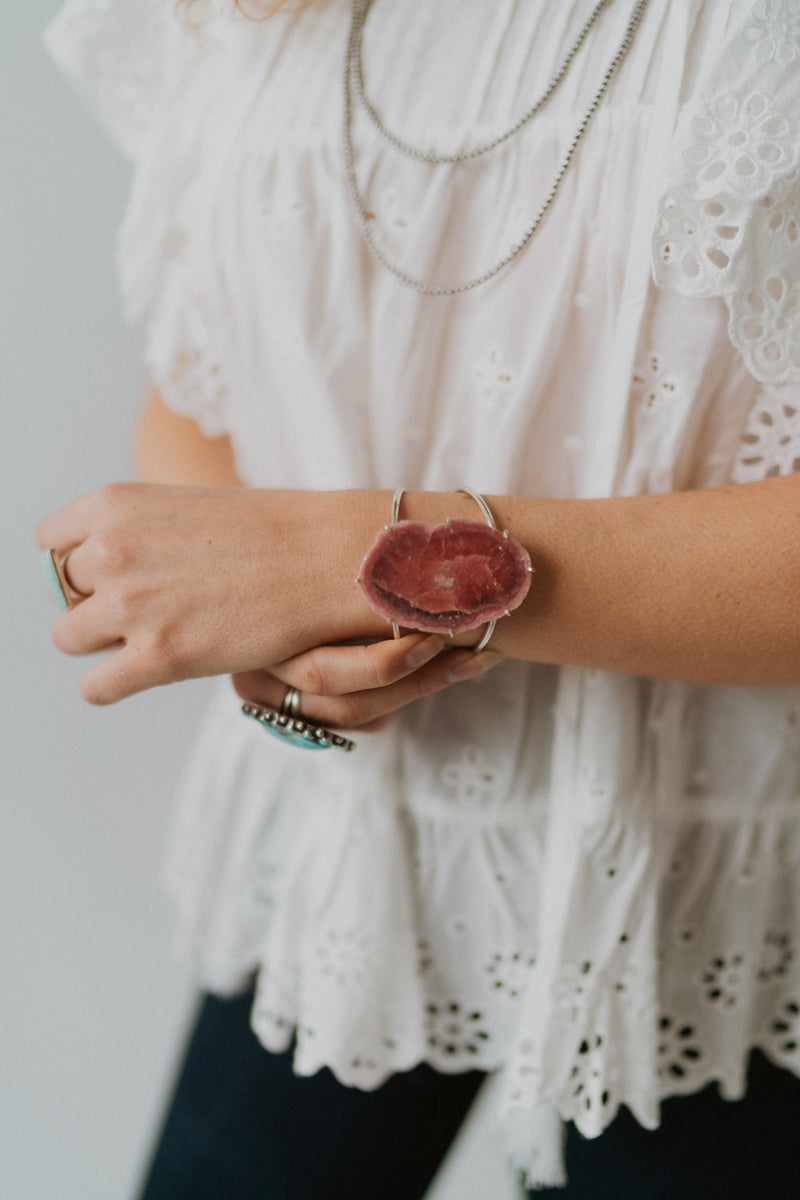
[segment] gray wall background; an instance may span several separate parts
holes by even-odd
[[[172,960],[172,911],[158,880],[177,778],[206,689],[203,683],[146,694],[107,710],[91,709],[77,694],[81,664],[55,652],[48,631],[56,611],[43,585],[32,531],[40,517],[103,482],[129,476],[128,441],[141,390],[140,334],[122,326],[113,265],[114,239],[126,192],[127,170],[40,48],[40,32],[60,0],[23,0],[4,5],[0,49],[0,383],[3,411],[0,457],[2,573],[0,628],[2,794],[0,798],[0,1195],[20,1200],[128,1200],[138,1177],[191,1002],[187,971]]]
[[[46,591],[32,531],[41,517],[99,485],[130,476],[129,442],[142,390],[141,333],[122,324],[114,267],[114,240],[127,193],[128,169],[46,56],[40,34],[61,0],[21,0],[5,6],[0,41],[0,390],[3,420],[0,441],[0,572],[0,1105],[0,1196],[21,1200],[133,1200],[194,1003],[190,973],[172,954],[173,912],[158,879],[181,770],[208,687],[203,680],[141,695],[104,710],[83,703],[76,685],[86,662],[64,658],[52,646],[48,629],[57,612]],[[477,1145],[467,1157],[457,1154],[430,1192],[429,1200],[504,1200],[510,1182],[496,1148]]]

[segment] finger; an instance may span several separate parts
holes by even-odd
[[[392,684],[383,687],[371,688],[337,696],[323,696],[301,691],[300,716],[304,719],[324,726],[368,732],[382,728],[396,711],[425,696],[453,685],[480,676],[501,661],[501,656],[488,650],[477,654],[467,649],[446,652]],[[234,688],[244,701],[278,709],[288,686],[298,686],[296,682],[279,679],[275,669],[240,673],[232,676]]]
[[[321,696],[301,692],[300,715],[305,719],[326,726],[348,730],[376,728],[395,712],[409,704],[461,681],[480,676],[500,661],[502,657],[488,650],[476,655],[472,650],[447,651],[416,671],[385,687],[368,689],[338,696]],[[266,672],[256,672],[249,675],[233,677],[240,695],[272,707],[279,707],[286,686]],[[256,695],[248,695],[251,687]]]
[[[339,723],[344,727],[360,727],[383,718],[424,697],[449,687],[455,683],[473,679],[483,674],[500,661],[500,656],[488,650],[477,655],[470,649],[448,651],[425,666],[384,688],[358,692],[345,697],[324,701],[334,708]]]
[[[362,728],[388,716],[426,696],[450,687],[455,683],[471,679],[483,674],[500,661],[500,656],[490,651],[477,654],[467,649],[446,652],[416,671],[383,688],[365,690],[338,697],[302,697],[302,710],[311,712],[322,721],[326,720],[344,729]]]
[[[90,569],[90,560],[91,554],[90,543],[84,541],[63,553],[61,557],[61,568],[72,591],[83,597],[87,597],[96,592],[94,574]]]
[[[266,671],[236,673],[231,678],[235,690],[243,701],[275,710],[279,710],[284,695],[287,689],[283,683]],[[315,725],[332,725],[332,721],[320,715],[326,702],[317,697],[307,697],[307,707],[314,711],[302,712],[302,694],[299,718]],[[374,733],[384,728],[391,722],[392,714],[387,714],[365,722],[358,726],[358,733]]]
[[[91,528],[90,516],[93,506],[93,493],[72,502],[40,521],[36,529],[35,535],[38,546],[42,549],[53,548],[58,549],[62,554],[84,541],[89,535]]]
[[[249,671],[232,674],[231,679],[234,689],[242,700],[267,707],[278,708],[287,689],[286,685],[266,670]]]
[[[151,688],[187,678],[185,674],[180,674],[147,645],[128,642],[83,674],[80,681],[80,691],[83,698],[92,705],[106,706]]]
[[[385,640],[365,645],[330,646],[318,647],[270,668],[271,673],[284,683],[295,687],[305,693],[318,696],[333,696],[387,687],[430,662],[441,652],[445,644],[439,635],[427,636],[418,633],[404,636],[396,640]]]
[[[234,688],[240,698],[247,703],[279,710],[287,689],[284,683],[265,670],[233,674],[231,680]],[[309,695],[303,697],[301,693],[300,702],[299,718],[315,725],[333,725],[333,721],[328,714],[332,711],[332,703],[322,698]],[[368,733],[380,731],[390,722],[392,714],[388,713],[358,725],[359,733]]]
[[[90,597],[75,605],[56,620],[52,627],[51,635],[54,644],[61,652],[71,655],[83,655],[97,652],[122,642],[123,636],[107,606],[98,597]]]

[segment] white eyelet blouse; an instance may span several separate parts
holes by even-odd
[[[227,3],[202,0],[193,30],[166,0],[69,0],[47,34],[48,44],[134,165],[133,189],[119,244],[123,292],[130,314],[148,316],[148,367],[169,406],[232,440],[242,480],[258,487],[458,489],[565,497],[664,492],[787,474],[800,466],[800,11],[791,0],[653,0],[535,239],[493,282],[458,298],[424,297],[401,286],[365,248],[348,194],[340,133],[349,0],[323,0],[305,11],[251,22]],[[227,994],[254,983],[253,1029],[271,1051],[295,1044],[299,1074],[328,1065],[344,1083],[369,1089],[423,1059],[442,1071],[499,1071],[495,1098],[513,1157],[533,1182],[560,1178],[553,1147],[554,1113],[597,1136],[625,1103],[646,1127],[658,1125],[660,1099],[718,1081],[725,1097],[741,1095],[751,1046],[800,1074],[800,689],[710,687],[508,661],[486,676],[408,706],[383,733],[360,737],[354,754],[307,754],[267,738],[222,682],[186,780],[168,867],[184,944],[196,958],[202,985]],[[362,39],[365,87],[389,129],[431,150],[462,150],[511,126],[543,89],[593,8],[594,0],[375,0]],[[398,155],[356,109],[356,168],[380,245],[409,274],[452,282],[491,267],[531,222],[625,29],[634,0],[612,0],[549,104],[505,147],[467,165],[428,166]]]

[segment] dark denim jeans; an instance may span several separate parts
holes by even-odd
[[[395,1077],[372,1093],[342,1086],[327,1069],[308,1079],[292,1075],[291,1056],[266,1053],[249,1029],[250,995],[226,1001],[210,998],[204,1000],[141,1200],[420,1200],[483,1080],[479,1072],[444,1076],[425,1066]],[[568,1188],[535,1193],[536,1199],[573,1200],[800,1200],[800,1080],[755,1053],[752,1057],[747,1099],[733,1103],[721,1101],[714,1085],[693,1096],[665,1101],[660,1129],[646,1132],[624,1109],[602,1137],[588,1141],[570,1127],[567,1140]]]

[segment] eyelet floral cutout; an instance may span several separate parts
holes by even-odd
[[[800,379],[800,284],[790,282],[778,273],[766,278],[762,287],[752,289],[741,297],[731,314],[730,332],[735,344],[741,348],[746,361],[751,364],[756,378]]]
[[[800,1060],[800,997],[790,996],[783,1000],[779,1008],[771,1020],[767,1031],[769,1049],[779,1059],[797,1064]]]
[[[698,1026],[689,1020],[680,1020],[671,1015],[662,1015],[658,1021],[657,1042],[657,1075],[662,1081],[672,1083],[676,1081],[687,1082],[697,1073],[703,1058],[703,1052],[699,1043]]]
[[[441,773],[442,781],[457,801],[473,805],[476,801],[482,805],[490,804],[495,797],[496,779],[494,772],[487,766],[483,752],[471,747],[464,752],[459,760],[446,764]]]
[[[794,396],[778,385],[773,388],[764,388],[759,394],[757,402],[750,414],[733,471],[733,482],[749,482],[777,475],[786,475],[800,470],[800,404]],[[796,344],[800,352],[800,335]],[[800,321],[797,328],[800,334]]]
[[[800,245],[800,211],[798,207],[797,196],[800,189],[800,169],[796,171],[776,188],[761,199],[760,206],[766,214],[764,227],[768,237],[778,242],[781,253],[790,254]]]
[[[485,402],[494,404],[507,398],[511,395],[516,384],[516,371],[506,362],[503,350],[497,344],[492,344],[487,349],[483,356],[473,364],[472,375],[481,397]]]
[[[598,1032],[592,1032],[582,1039],[577,1051],[570,1075],[569,1088],[572,1110],[576,1113],[582,1112],[586,1121],[601,1128],[607,1121],[603,1116],[604,1110],[616,1108],[612,1090],[616,1072],[606,1056],[608,1052],[604,1035]]]
[[[669,278],[684,294],[711,295],[725,278],[733,255],[742,242],[742,225],[736,207],[722,195],[706,200],[695,214],[688,213],[689,204],[679,196],[668,195],[662,202],[656,230],[658,241],[658,260],[664,276]]]
[[[796,161],[796,128],[765,94],[755,91],[743,97],[732,91],[720,96],[702,113],[692,120],[693,141],[683,152],[686,162],[692,165],[701,190],[709,199],[719,194],[760,196],[778,172]]]
[[[635,367],[632,379],[632,390],[640,408],[649,412],[660,411],[680,394],[678,382],[668,371],[663,355],[651,351],[642,365]]]
[[[484,1051],[490,1036],[484,1025],[484,1019],[480,1011],[464,1009],[459,1002],[430,1003],[427,1007],[428,1045],[440,1058],[453,1060],[478,1058]]]
[[[755,976],[760,984],[769,984],[785,977],[795,956],[793,941],[791,934],[785,931],[778,931],[772,930],[765,935],[761,961]]]
[[[755,56],[760,63],[775,61],[784,65],[797,62],[800,57],[800,0],[757,0],[752,9],[753,24],[744,29],[744,38],[752,46]]]
[[[591,961],[585,960],[578,964],[567,964],[562,967],[554,981],[552,989],[555,1008],[561,1020],[571,1024],[581,1021],[587,1010],[590,990],[594,983]]]
[[[320,974],[323,978],[341,988],[351,986],[360,987],[368,971],[370,961],[375,952],[371,940],[354,928],[327,929],[316,946],[316,956],[318,961]]]
[[[383,192],[378,202],[375,215],[384,235],[405,235],[410,227],[411,221],[402,204],[395,190],[390,189]]]
[[[535,963],[535,958],[525,955],[518,951],[496,952],[484,969],[493,990],[509,1000],[517,1000],[525,990],[529,970]]]
[[[763,90],[756,88],[740,93],[726,89],[688,118],[676,141],[668,186],[659,203],[652,246],[654,278],[658,284],[675,287],[683,296],[724,297],[730,313],[729,335],[753,376],[763,382],[800,381],[800,226],[797,207],[800,190],[800,135],[794,107],[784,101],[782,107]],[[771,25],[768,35],[778,37]]]
[[[706,1002],[722,1011],[731,1012],[738,1008],[740,995],[745,983],[746,963],[744,954],[739,951],[730,951],[725,954],[713,957],[708,963],[700,978],[701,993]]]

